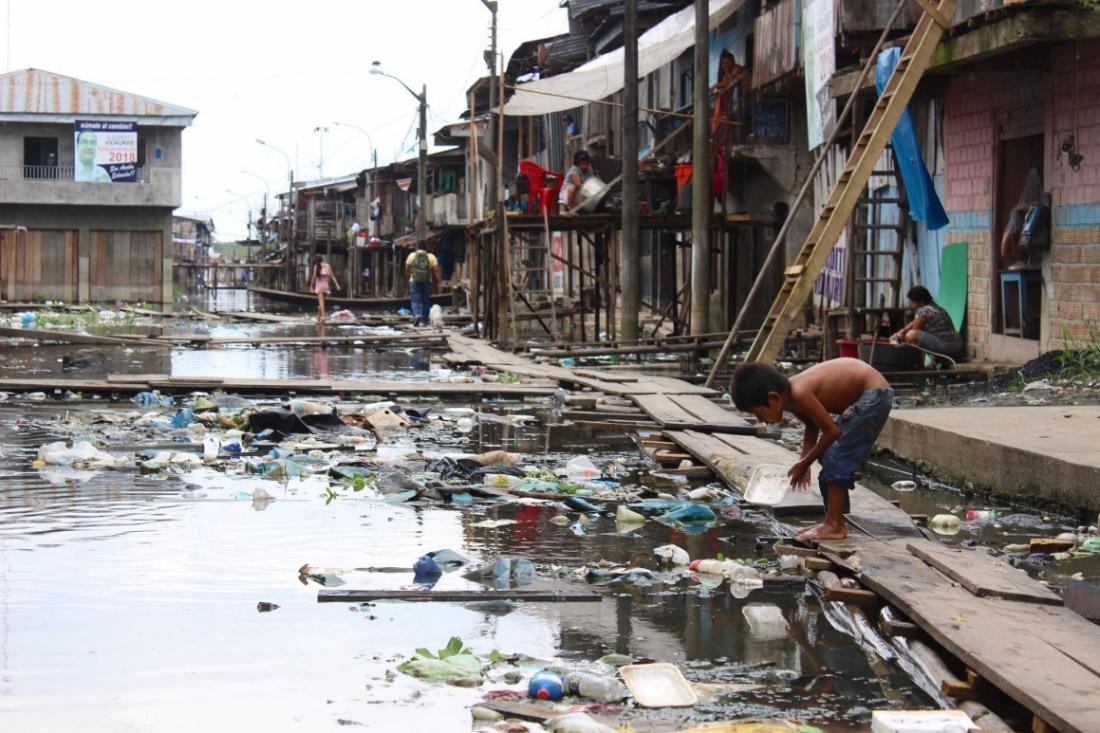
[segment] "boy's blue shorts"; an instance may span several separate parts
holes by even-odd
[[[848,407],[836,422],[842,431],[840,436],[820,457],[819,489],[828,511],[828,483],[835,483],[850,491],[854,486],[856,473],[860,470],[870,455],[876,440],[887,420],[893,404],[895,394],[893,389],[887,388],[867,389],[855,403]],[[850,513],[850,498],[846,494],[844,513]]]

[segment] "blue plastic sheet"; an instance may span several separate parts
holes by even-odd
[[[909,110],[905,109],[891,136],[895,157],[903,179],[910,206],[910,214],[913,219],[924,223],[928,230],[938,230],[950,222],[937,193],[922,157]],[[877,91],[881,95],[901,55],[901,48],[895,47],[881,51],[877,60],[875,84]]]

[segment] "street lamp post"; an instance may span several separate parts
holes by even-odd
[[[322,126],[316,126],[312,131],[319,134],[319,163],[318,167],[319,171],[319,178],[324,178],[323,171],[323,140],[324,134],[330,131],[328,127]]]
[[[419,107],[419,145],[418,168],[418,196],[419,200],[417,210],[416,229],[418,246],[424,246],[427,239],[425,207],[427,200],[427,106],[426,85],[422,85],[421,92],[417,93],[402,80],[381,70],[379,61],[373,61],[370,74],[384,76],[396,81],[418,101]]]
[[[256,142],[281,154],[286,159],[288,175],[288,209],[291,220],[287,234],[286,267],[286,287],[288,291],[293,291],[295,286],[294,279],[295,270],[293,256],[293,246],[295,237],[296,221],[296,201],[294,193],[294,176],[289,154],[283,150],[257,138]]]
[[[497,18],[498,4],[497,0],[481,0],[482,4],[491,12],[491,46],[488,66],[490,70],[489,99],[488,103],[489,109],[489,117],[488,132],[491,147],[497,138],[494,133],[496,124],[495,112],[497,104],[498,87],[498,79],[496,71],[497,45]],[[496,177],[494,168],[494,174],[490,179],[489,200],[495,200]],[[476,118],[476,109],[471,109],[471,116]],[[473,139],[471,143],[476,148],[477,140]],[[496,165],[500,165],[502,161],[498,158]],[[476,95],[473,106],[476,107]]]

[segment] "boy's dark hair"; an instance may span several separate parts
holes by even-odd
[[[933,298],[929,290],[923,286],[918,285],[912,287],[907,294],[908,299],[921,305],[927,305],[933,302]]]
[[[733,53],[728,50],[722,50],[720,54],[720,61],[727,58],[735,64],[736,64],[736,59],[733,54]]]
[[[738,410],[747,411],[754,407],[767,405],[769,392],[784,394],[790,389],[789,379],[772,365],[756,362],[746,362],[737,367],[733,374],[731,382],[731,390],[734,403]]]
[[[579,165],[583,162],[591,162],[591,158],[589,153],[585,150],[579,150],[574,154],[573,159],[573,165]]]

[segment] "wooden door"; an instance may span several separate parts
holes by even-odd
[[[97,302],[163,302],[162,268],[162,233],[158,231],[138,231],[110,230],[112,231],[92,231],[90,253],[90,299]]]
[[[31,302],[47,300],[59,300],[69,303],[77,302],[77,232],[69,230],[5,230],[0,233],[0,298],[15,302]]]

